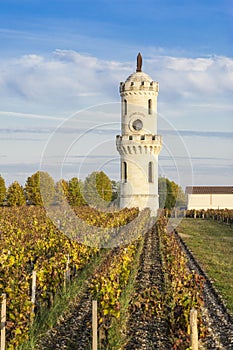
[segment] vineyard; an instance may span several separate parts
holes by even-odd
[[[91,349],[91,300],[98,300],[98,325],[99,349],[189,349],[191,339],[190,310],[197,309],[199,341],[203,348],[213,341],[209,333],[207,318],[203,317],[206,277],[199,270],[190,266],[190,260],[174,230],[167,230],[167,218],[162,215],[154,224],[147,209],[139,213],[137,209],[126,209],[116,212],[99,212],[88,207],[77,207],[75,212],[79,220],[73,229],[72,218],[59,212],[60,222],[56,225],[47,217],[44,209],[40,207],[25,206],[12,208],[1,208],[0,214],[1,252],[0,275],[0,295],[6,294],[6,350],[21,349]],[[37,338],[31,347],[31,328],[43,320],[43,312],[53,308],[56,298],[63,295],[64,291],[72,287],[84,271],[89,271],[73,298],[68,302],[65,310],[58,318],[57,323],[52,325],[45,321],[41,328],[37,327]],[[31,296],[33,271],[36,271],[36,290],[34,303]],[[62,233],[61,227],[69,227],[70,237]],[[98,245],[100,241],[106,243],[106,248]],[[85,238],[91,245],[83,244]]]
[[[220,221],[227,224],[233,224],[233,210],[223,209],[209,209],[207,210],[188,210],[186,213],[186,217],[197,218],[207,219],[211,219],[215,220]]]

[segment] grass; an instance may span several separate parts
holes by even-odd
[[[220,293],[225,301],[228,309],[233,314],[233,228],[222,223],[218,223],[217,221],[185,218],[180,223],[177,228],[178,232],[190,248],[201,265]]]

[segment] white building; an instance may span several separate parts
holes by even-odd
[[[116,140],[117,149],[121,157],[121,184],[120,207],[139,207],[140,210],[147,207],[151,208],[151,215],[156,215],[159,206],[158,193],[158,154],[160,153],[162,142],[161,136],[157,136],[157,99],[159,88],[157,82],[153,81],[151,77],[145,73],[141,71],[142,62],[142,58],[139,52],[137,59],[137,70],[127,78],[125,82],[120,82],[120,90],[122,110],[121,111],[121,135],[117,135]]]
[[[197,186],[191,187],[186,187],[187,209],[225,209],[225,208],[229,209],[233,209],[233,186]]]

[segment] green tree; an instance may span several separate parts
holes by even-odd
[[[66,180],[62,179],[57,182],[56,181],[55,188],[55,197],[54,201],[56,204],[60,204],[68,200],[68,182]]]
[[[181,187],[173,181],[169,180],[170,179],[160,177],[158,182],[159,202],[159,207],[161,208],[165,208],[171,209],[175,207],[185,206],[185,195]]]
[[[32,175],[33,176],[28,177],[25,187],[26,197],[29,203],[30,204],[43,206],[41,205],[47,205],[51,204],[54,200],[55,190],[54,181],[50,175],[46,172],[39,171]]]
[[[7,202],[8,206],[18,206],[25,205],[26,203],[26,199],[24,193],[23,187],[16,181],[14,181],[9,187],[7,191]]]
[[[187,200],[184,192],[181,186],[179,186],[178,189],[177,197],[176,206],[179,207],[185,207],[187,204]]]
[[[68,193],[68,200],[70,205],[73,206],[77,206],[84,205],[85,203],[85,201],[82,195],[82,188],[83,188],[81,180],[80,180],[74,176],[68,183],[68,189],[67,187]]]
[[[166,207],[167,188],[167,179],[162,177],[161,176],[158,180],[158,185],[159,201],[159,207],[162,208]]]
[[[3,205],[4,201],[5,200],[7,191],[4,178],[0,175],[0,205]]]
[[[96,207],[100,207],[100,208],[108,206],[109,203],[112,199],[112,185],[111,181],[107,175],[102,171],[98,172],[93,172],[85,179],[84,186],[84,197],[87,203],[88,204]]]
[[[176,201],[176,185],[174,181],[170,181],[169,179],[166,179],[167,185],[167,193],[165,205],[166,208],[171,209],[174,207],[175,207]]]

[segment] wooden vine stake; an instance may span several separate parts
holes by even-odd
[[[190,319],[191,337],[191,346],[192,350],[198,350],[198,336],[197,319],[197,309],[196,311],[193,307],[190,312]]]
[[[92,350],[97,350],[98,335],[97,332],[98,327],[97,320],[97,302],[98,301],[94,300],[92,302]]]
[[[33,323],[34,315],[35,304],[36,298],[36,272],[37,271],[33,270],[32,275],[32,283],[31,300],[32,304],[31,315],[31,323]]]
[[[6,293],[2,294],[1,312],[1,350],[5,350],[5,340],[6,324]]]
[[[57,221],[57,226],[60,231],[61,228],[61,220],[59,218]]]
[[[64,274],[64,286],[65,290],[66,288],[70,283],[70,270],[69,266],[70,262],[70,257],[68,253],[67,255],[66,268]]]

